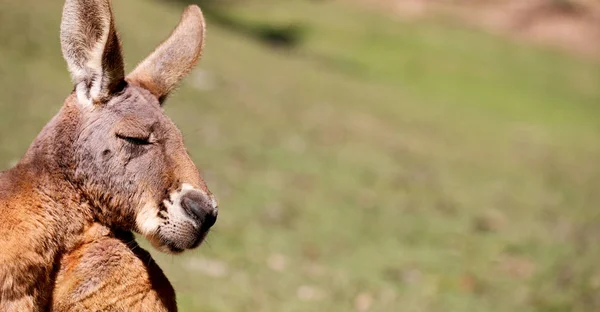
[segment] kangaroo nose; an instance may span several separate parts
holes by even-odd
[[[218,208],[213,207],[213,203],[209,200],[201,193],[197,191],[191,191],[182,196],[181,203],[182,207],[187,214],[192,218],[199,222],[201,227],[202,231],[206,231],[210,229],[215,223],[217,219],[218,213]]]

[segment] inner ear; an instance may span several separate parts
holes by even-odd
[[[192,69],[196,64],[202,53],[205,34],[205,22],[202,12],[198,6],[192,4],[186,8],[178,25],[169,38],[157,47],[156,50],[137,66],[132,73],[128,75],[127,79],[133,83],[138,85],[148,90],[159,99],[161,105],[169,94],[176,86]]]
[[[105,102],[110,96],[124,87],[124,68],[120,42],[115,27],[110,0],[66,0],[63,12],[60,35],[62,52],[68,66],[80,102],[89,103]]]

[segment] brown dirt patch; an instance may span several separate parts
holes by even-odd
[[[567,51],[595,58],[600,58],[600,1],[596,0],[359,0],[369,5],[382,8],[406,19],[416,19],[437,14],[453,17],[469,25],[482,28],[488,31],[558,48]]]

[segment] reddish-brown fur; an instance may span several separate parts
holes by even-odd
[[[112,231],[108,228],[95,223],[82,237],[75,250],[62,258],[56,280],[56,284],[53,295],[52,311],[57,312],[115,311],[130,312],[147,312],[177,311],[174,289],[162,271],[147,252],[138,246],[130,232]]]
[[[199,246],[216,220],[217,210],[216,202],[187,153],[180,133],[176,127],[163,113],[162,104],[174,87],[193,67],[201,54],[204,35],[204,20],[198,6],[189,6],[172,35],[164,42],[128,76],[124,75],[122,54],[109,0],[66,0],[61,27],[61,46],[76,88],[66,100],[61,110],[43,129],[19,163],[13,168],[0,174],[0,311],[44,311],[53,307],[55,311],[78,310],[113,310],[120,306],[125,310],[173,310],[174,298],[171,287],[156,265],[147,266],[142,260],[147,254],[132,247],[129,241],[131,229],[140,232],[162,251],[176,253]],[[119,284],[126,281],[131,287],[123,290]],[[59,282],[52,298],[55,281]],[[120,298],[113,303],[108,298]]]

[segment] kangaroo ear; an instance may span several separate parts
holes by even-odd
[[[66,0],[63,12],[60,37],[62,51],[76,89],[78,100],[82,103],[100,103],[105,101],[122,86],[124,79],[124,68],[120,42],[115,29],[110,0]]]
[[[167,96],[176,86],[179,81],[192,70],[202,53],[205,31],[205,22],[202,12],[198,6],[191,5],[186,8],[178,25],[169,38],[157,47],[156,50],[137,66],[132,73],[128,75],[127,80],[148,90],[154,95],[163,103]]]

